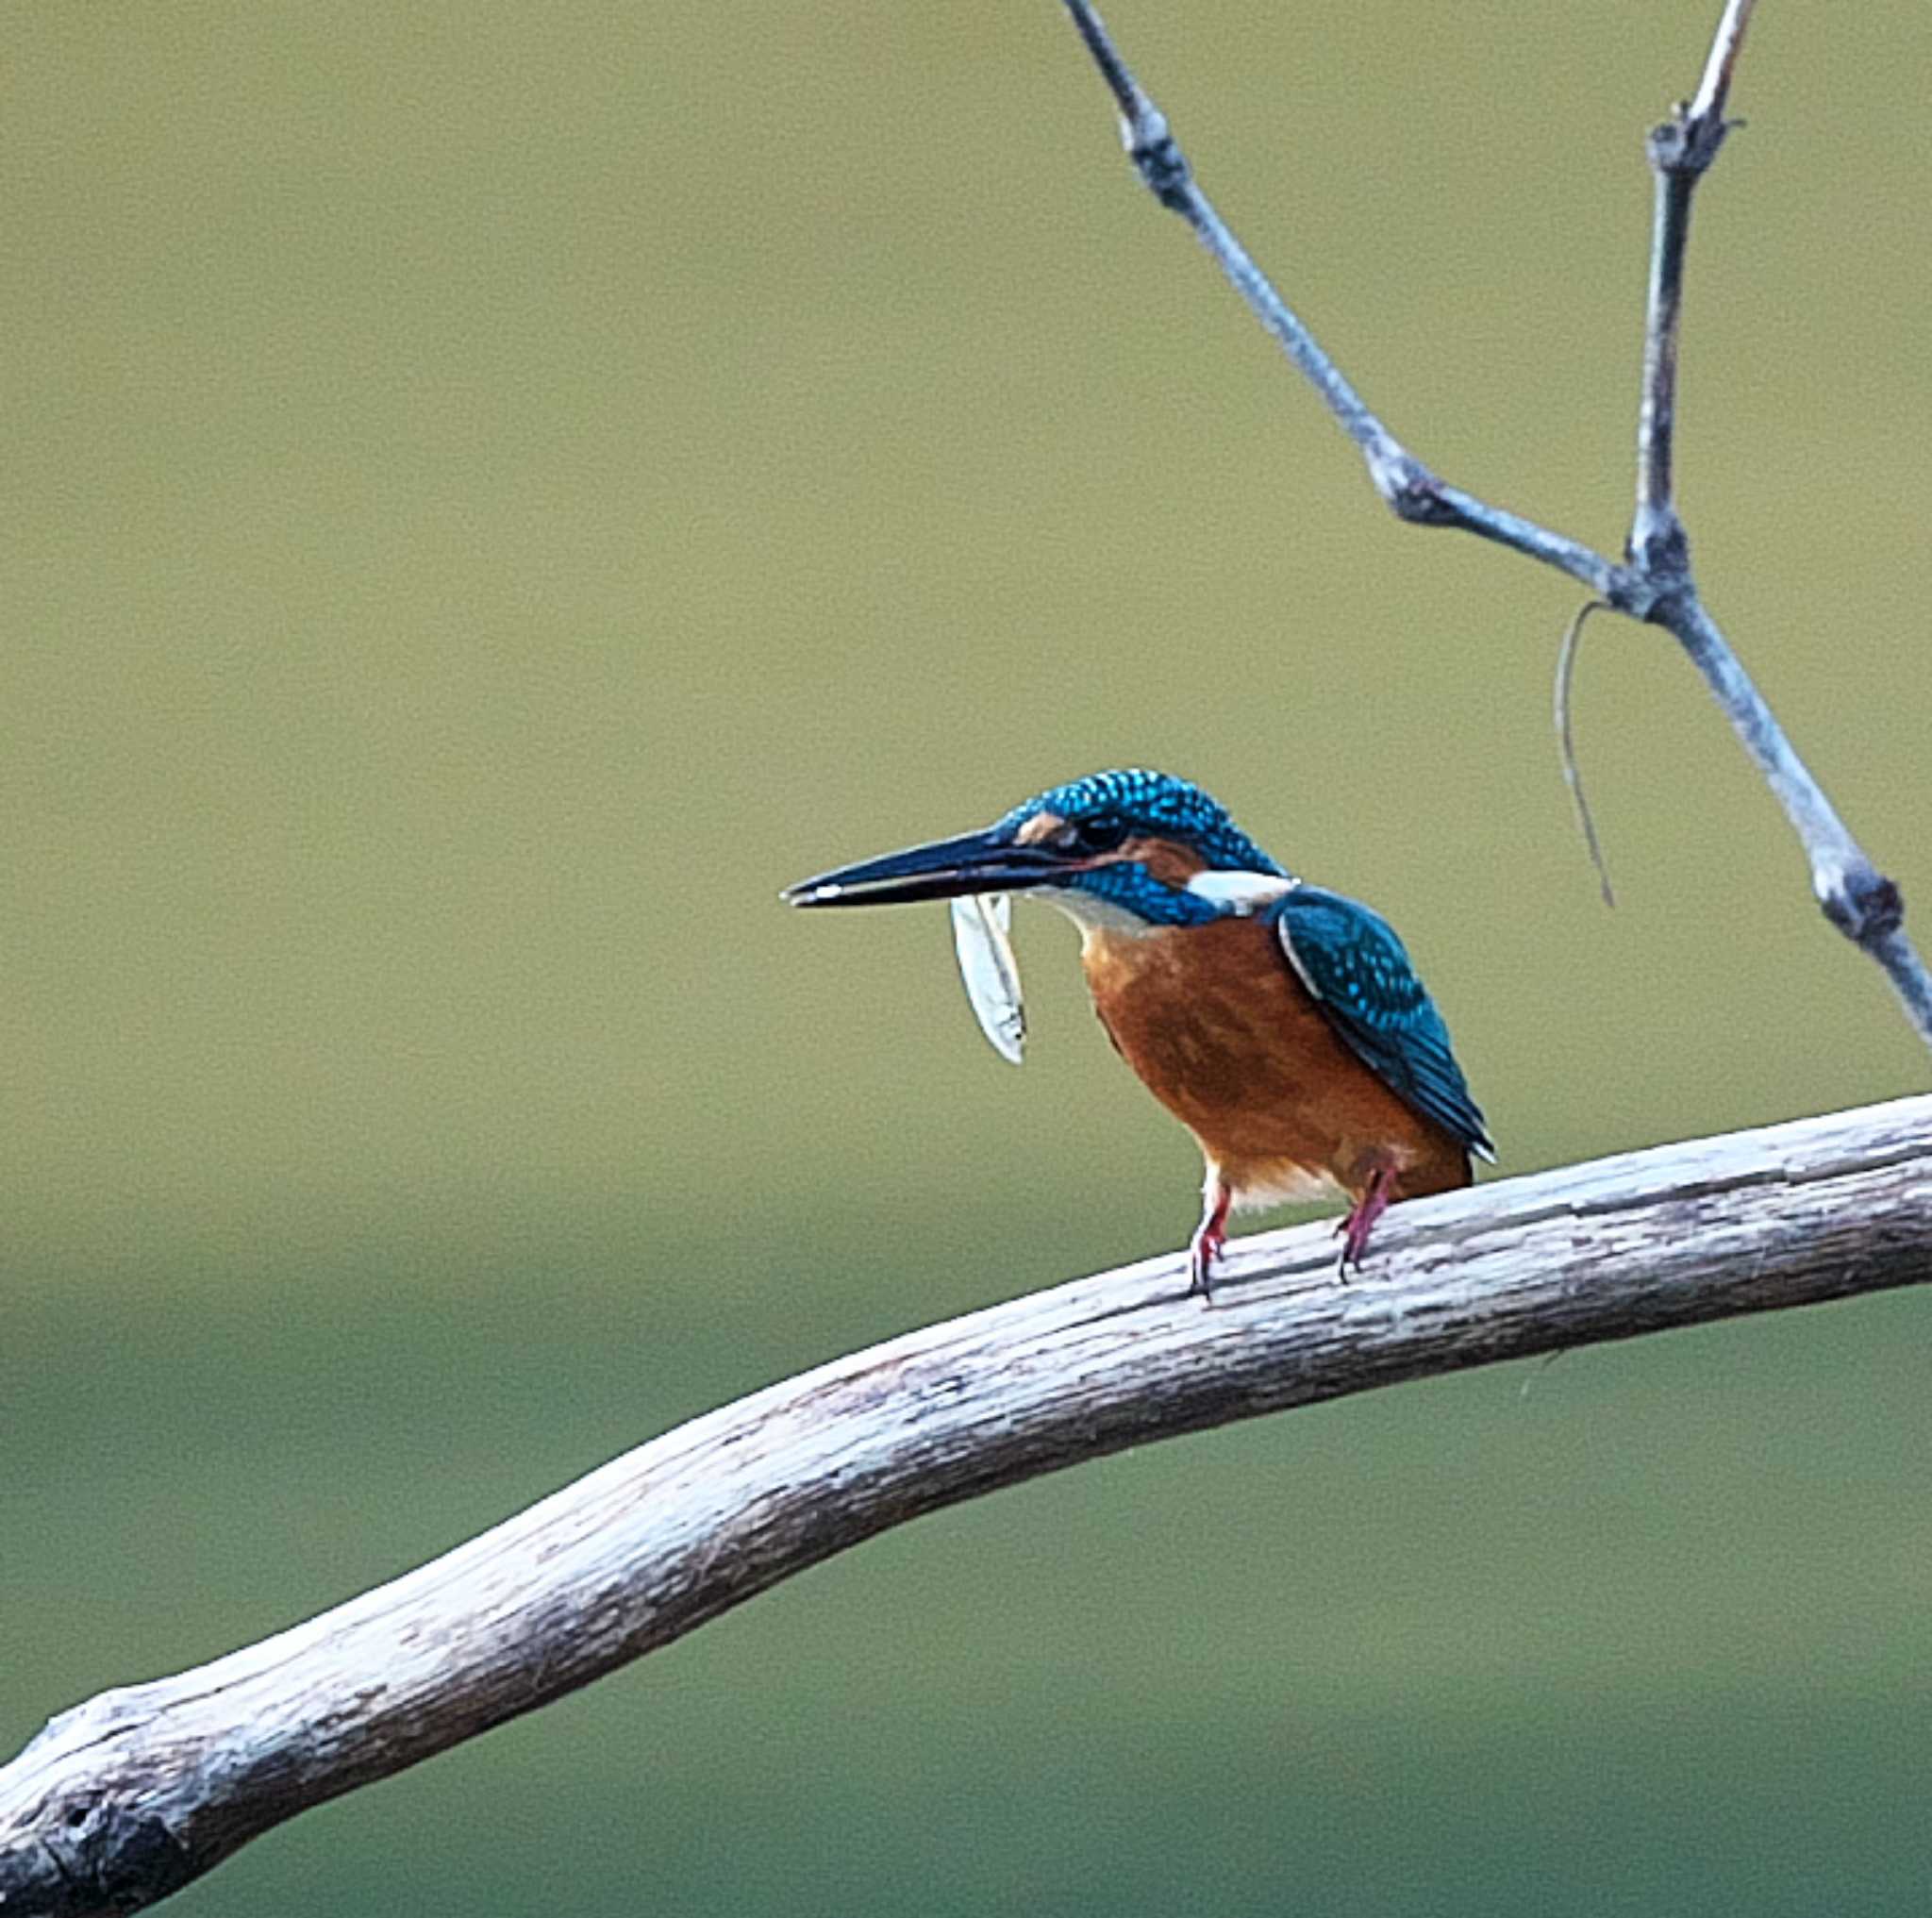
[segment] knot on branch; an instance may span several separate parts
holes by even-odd
[[[1680,101],[1674,107],[1672,118],[1650,130],[1646,144],[1650,164],[1660,174],[1696,178],[1710,167],[1730,129],[1743,123],[1724,120],[1720,112],[1693,113],[1689,103]]]
[[[1191,169],[1182,150],[1171,134],[1164,115],[1144,101],[1137,112],[1123,117],[1123,142],[1139,175],[1150,192],[1169,209],[1185,214],[1191,211]]]
[[[1817,892],[1824,914],[1839,931],[1860,946],[1878,940],[1901,928],[1905,912],[1903,894],[1896,882],[1869,866],[1864,866],[1821,878]]]
[[[1410,525],[1440,527],[1457,527],[1467,525],[1467,516],[1445,496],[1441,480],[1412,456],[1400,451],[1372,459],[1371,473],[1378,492],[1399,520]]]
[[[49,1806],[35,1844],[9,1853],[0,1863],[0,1908],[58,1918],[112,1910],[137,1910],[170,1895],[201,1875],[189,1853],[159,1816],[131,1810],[115,1796],[92,1791]]]
[[[1641,507],[1625,542],[1624,555],[1629,564],[1645,578],[1658,599],[1690,588],[1690,546],[1682,522],[1672,506],[1657,507],[1646,504]]]

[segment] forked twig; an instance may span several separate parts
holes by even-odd
[[[1648,152],[1657,183],[1640,424],[1637,505],[1624,560],[1616,563],[1584,543],[1446,484],[1409,451],[1368,405],[1245,251],[1203,192],[1165,118],[1144,93],[1088,0],[1062,0],[1122,111],[1124,142],[1140,176],[1158,200],[1185,220],[1264,326],[1276,339],[1357,447],[1379,493],[1401,520],[1469,531],[1566,572],[1608,608],[1669,630],[1684,647],[1785,811],[1807,855],[1813,892],[1828,920],[1885,971],[1922,1041],[1932,1047],[1932,976],[1904,931],[1900,889],[1875,868],[1812,776],[1700,599],[1673,492],[1676,365],[1684,260],[1692,196],[1725,137],[1724,108],[1755,0],[1727,0],[1695,95],[1650,136]]]

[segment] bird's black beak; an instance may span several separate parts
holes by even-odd
[[[987,830],[927,843],[827,872],[786,888],[781,896],[793,906],[819,907],[924,901],[975,893],[1020,891],[1055,883],[1091,861],[1037,846],[1018,844],[1011,827],[996,826]]]

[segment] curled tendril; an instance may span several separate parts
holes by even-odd
[[[1559,650],[1555,685],[1555,719],[1564,776],[1571,793],[1605,904],[1613,908],[1616,901],[1575,756],[1572,722],[1572,692],[1576,654],[1583,626],[1591,613],[1611,610],[1607,601],[1593,599],[1583,604],[1570,624]]]

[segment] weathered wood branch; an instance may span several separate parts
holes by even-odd
[[[252,1838],[314,1804],[383,1777],[621,1667],[809,1565],[922,1513],[1130,1445],[1473,1365],[1932,1280],[1932,1096],[1836,1115],[1609,1159],[1397,1207],[1382,1224],[1364,1276],[1337,1283],[1330,1226],[1315,1225],[1232,1243],[1212,1306],[1187,1297],[1181,1259],[1163,1257],[920,1330],[762,1391],[655,1439],[446,1556],[289,1631],[178,1676],[107,1693],[57,1718],[0,1775],[0,1915],[64,1918],[141,1909],[205,1873]]]
[[[1622,562],[1573,538],[1445,482],[1407,447],[1370,406],[1247,251],[1206,194],[1165,117],[1140,85],[1090,0],[1062,1],[1120,111],[1124,144],[1141,179],[1161,205],[1178,214],[1357,446],[1374,489],[1398,518],[1409,524],[1467,531],[1562,571],[1587,587],[1597,603],[1671,632],[1690,658],[1783,810],[1806,855],[1814,896],[1828,921],[1884,971],[1920,1039],[1932,1047],[1932,976],[1904,930],[1903,894],[1865,853],[1795,749],[1701,598],[1672,483],[1684,264],[1694,192],[1724,142],[1727,96],[1756,0],[1726,0],[1696,93],[1651,134],[1646,147],[1657,185],[1640,410],[1637,503]],[[1603,868],[1593,831],[1585,826],[1600,875]],[[1575,784],[1564,721],[1566,771]]]

